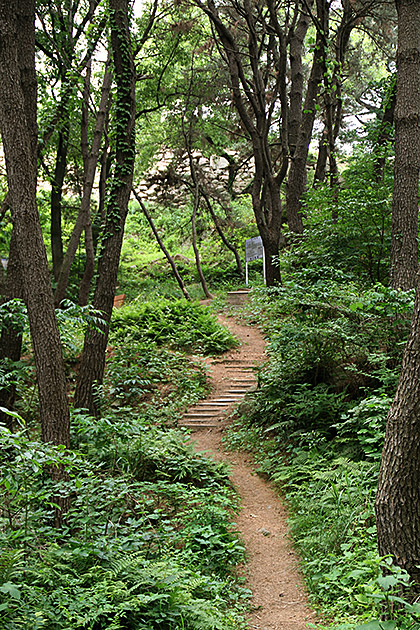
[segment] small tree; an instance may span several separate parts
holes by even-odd
[[[99,414],[99,408],[95,394],[95,386],[102,384],[105,362],[105,353],[108,337],[124,230],[132,184],[135,152],[135,86],[136,76],[132,52],[129,22],[129,0],[109,0],[109,18],[116,92],[114,117],[115,159],[113,174],[109,194],[106,218],[101,245],[101,252],[98,265],[98,278],[94,298],[94,306],[103,313],[105,324],[102,332],[94,329],[87,330],[75,396],[75,404],[79,407],[87,408],[91,413]]]

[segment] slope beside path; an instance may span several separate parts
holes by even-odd
[[[283,502],[267,481],[256,475],[251,455],[240,453],[230,453],[224,449],[221,440],[226,421],[224,417],[256,382],[253,368],[265,360],[265,341],[258,329],[238,324],[232,319],[220,315],[219,320],[241,340],[241,346],[225,354],[222,358],[206,360],[212,381],[212,391],[208,398],[187,412],[180,424],[189,427],[194,431],[192,438],[198,451],[204,451],[215,459],[229,462],[232,468],[231,478],[241,497],[242,510],[236,520],[237,529],[246,547],[248,559],[246,570],[247,584],[252,591],[252,611],[249,615],[248,621],[250,630],[303,630],[315,621],[315,614],[310,608],[296,557],[288,536],[287,512]]]

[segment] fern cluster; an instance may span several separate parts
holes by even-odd
[[[137,340],[149,339],[161,345],[166,344],[173,348],[203,354],[217,354],[237,345],[237,341],[229,331],[219,324],[213,315],[197,303],[191,303],[184,300],[162,300],[150,302],[135,303],[114,313],[111,324],[112,338],[117,342],[125,338],[128,331],[132,339]]]

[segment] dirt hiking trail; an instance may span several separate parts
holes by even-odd
[[[180,424],[193,428],[192,440],[198,451],[204,451],[214,459],[226,461],[232,466],[231,479],[240,494],[242,508],[236,520],[237,529],[246,547],[248,560],[245,571],[248,586],[253,592],[251,613],[247,616],[250,630],[303,630],[315,626],[307,625],[316,622],[316,616],[309,606],[297,560],[288,537],[287,512],[281,499],[267,482],[256,474],[251,454],[226,452],[221,440],[226,423],[225,416],[255,383],[252,368],[265,360],[265,344],[263,336],[258,329],[238,324],[231,318],[219,315],[219,320],[241,340],[241,346],[216,359],[206,359],[212,383],[212,391],[208,398],[187,412]]]

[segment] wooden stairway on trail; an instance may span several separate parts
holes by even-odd
[[[243,399],[246,393],[256,387],[257,381],[256,377],[253,371],[253,365],[250,361],[232,358],[212,361],[213,366],[223,364],[224,370],[224,375],[222,380],[211,395],[206,399],[199,402],[188,410],[178,424],[179,427],[184,427],[194,430],[206,429],[220,427],[222,422],[235,405]]]

